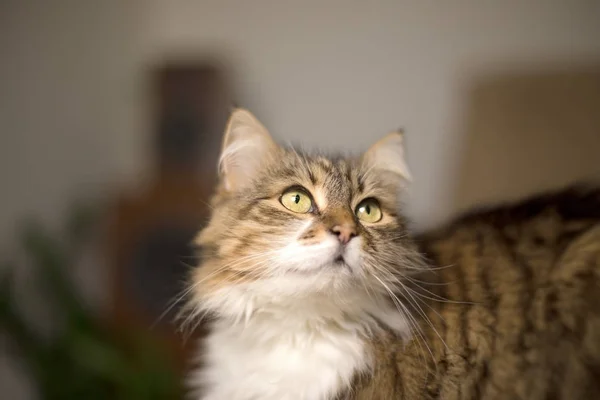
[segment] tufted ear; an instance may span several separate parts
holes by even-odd
[[[251,182],[256,176],[260,169],[273,155],[277,147],[267,130],[253,114],[246,110],[238,108],[233,111],[227,123],[223,141],[222,151],[220,156],[219,167],[220,174],[226,190],[235,190]]]
[[[404,133],[401,131],[397,131],[388,134],[370,147],[364,154],[362,159],[364,163],[370,167],[395,173],[407,181],[411,181],[412,177],[405,159],[404,142]]]

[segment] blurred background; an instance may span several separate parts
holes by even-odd
[[[301,1],[148,1],[0,0],[0,250],[0,392],[3,398],[178,399],[181,374],[197,333],[179,334],[173,321],[186,272],[195,262],[189,243],[206,218],[221,133],[231,103],[251,109],[280,141],[321,148],[358,152],[389,131],[403,127],[407,135],[407,156],[415,180],[406,194],[406,210],[417,231],[437,226],[462,210],[478,204],[509,200],[578,181],[600,180],[600,0]]]

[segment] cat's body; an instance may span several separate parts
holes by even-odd
[[[429,291],[419,291],[428,298],[421,306],[436,330],[421,315],[419,319],[429,351],[418,336],[406,348],[389,336],[376,344],[380,368],[372,375],[355,382],[356,399],[600,399],[600,189],[570,189],[553,194],[540,196],[516,204],[474,213],[453,223],[448,227],[417,239],[425,253],[429,255],[438,269],[418,282]]]
[[[214,216],[197,241],[203,247],[203,262],[192,279],[191,318],[211,313],[215,318],[201,354],[203,365],[189,376],[196,399],[212,400],[449,399],[555,398],[582,399],[599,393],[600,339],[600,192],[569,199],[588,205],[591,211],[564,217],[551,202],[535,203],[540,209],[523,216],[518,209],[479,213],[437,233],[410,240],[400,213],[398,195],[409,177],[402,155],[402,136],[394,133],[379,142],[360,158],[349,159],[307,155],[277,146],[250,113],[238,109],[229,121],[222,157],[222,180],[212,204]],[[426,264],[421,254],[426,254],[431,262]]]

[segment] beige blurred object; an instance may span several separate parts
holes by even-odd
[[[462,210],[477,205],[513,200],[539,191],[557,188],[577,182],[597,182],[600,178],[600,66],[576,71],[561,71],[507,75],[478,79],[472,89],[467,107],[463,159],[459,172],[455,195],[455,209]]]

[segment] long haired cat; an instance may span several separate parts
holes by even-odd
[[[541,203],[529,213],[517,208],[479,213],[431,235],[410,239],[401,212],[400,195],[410,176],[403,154],[403,135],[393,132],[376,143],[360,157],[348,158],[304,154],[276,144],[262,124],[246,110],[234,110],[226,129],[220,164],[220,183],[213,199],[211,220],[196,240],[202,249],[202,264],[193,272],[189,305],[190,319],[212,315],[211,329],[200,354],[202,365],[190,375],[194,398],[206,400],[455,399],[529,399],[548,398],[579,399],[599,397],[600,361],[600,192],[573,197],[587,199],[590,213],[565,217],[558,208]]]

